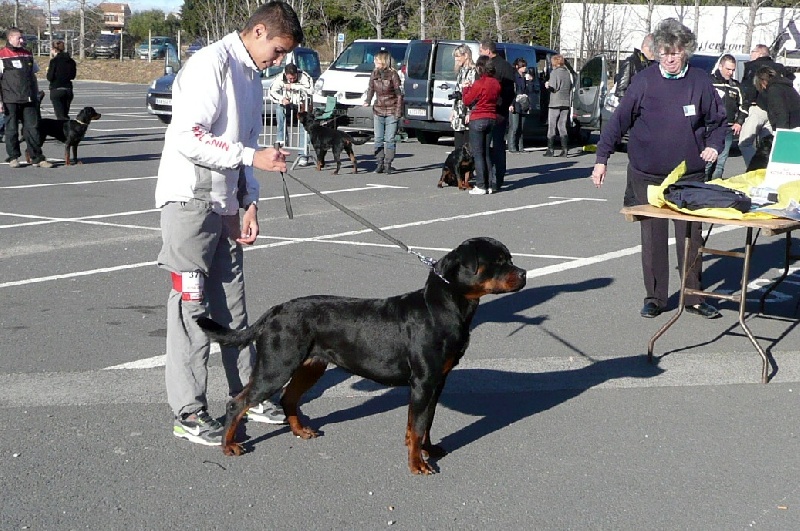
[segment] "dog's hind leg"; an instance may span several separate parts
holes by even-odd
[[[292,432],[295,436],[305,439],[317,437],[318,433],[314,430],[306,426],[303,426],[299,419],[299,402],[303,394],[308,390],[321,378],[325,371],[327,366],[326,362],[311,358],[304,361],[293,374],[289,383],[284,390],[281,400],[281,404],[283,408]]]
[[[357,165],[357,161],[351,146],[347,145],[349,146],[345,146],[345,149],[353,165],[353,169],[352,173],[356,174],[358,170]]]
[[[336,163],[336,168],[333,174],[339,174],[341,163],[340,157],[341,155],[341,148],[338,148],[338,150],[335,146],[332,150],[332,152],[333,156]]]
[[[70,155],[70,147],[67,143],[65,146],[64,159],[65,157],[65,165],[69,166],[71,164]]]

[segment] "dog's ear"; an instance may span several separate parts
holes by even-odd
[[[462,273],[467,273],[470,278],[476,275],[478,267],[478,259],[477,250],[474,240],[467,240],[451,251],[438,261],[434,267],[434,272],[438,275],[448,280],[455,280],[457,276]]]

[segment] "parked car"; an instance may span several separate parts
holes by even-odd
[[[336,111],[340,118],[337,122],[343,130],[373,132],[373,112],[371,108],[363,106],[365,93],[374,66],[373,59],[378,52],[386,50],[391,54],[394,68],[402,70],[405,60],[409,40],[377,40],[359,39],[350,43],[316,82],[314,88],[314,106],[319,109],[326,106],[328,96],[336,99]]]
[[[186,52],[187,56],[191,56],[206,45],[206,41],[202,38],[198,38],[193,41],[188,47]]]
[[[102,57],[105,58],[120,58],[120,43],[122,40],[122,57],[135,58],[135,43],[133,37],[125,33],[120,40],[120,34],[114,34],[100,34],[95,41],[91,43],[87,52],[88,56],[94,58]]]
[[[406,130],[414,133],[420,143],[436,143],[441,136],[453,134],[450,120],[457,73],[454,67],[453,50],[462,43],[470,47],[474,60],[478,57],[479,43],[475,41],[445,40],[412,40],[408,46],[405,59],[406,67],[404,84],[405,102],[403,125]],[[546,137],[547,111],[550,93],[541,89],[551,70],[550,58],[558,52],[548,48],[515,43],[497,43],[497,54],[512,63],[518,58],[524,58],[528,66],[528,72],[536,79],[537,95],[533,100],[529,118],[524,121],[523,138]],[[573,124],[569,127],[571,137],[579,136],[580,128]]]
[[[148,59],[162,58],[166,55],[168,46],[171,45],[177,49],[177,43],[172,37],[156,36],[151,38],[149,42],[144,42],[139,45],[138,54],[141,59]]]
[[[39,40],[37,35],[27,34],[23,34],[24,47],[31,51],[33,53],[37,53],[39,45]],[[46,52],[49,53],[49,48]]]
[[[146,100],[147,111],[156,116],[164,123],[170,123],[172,112],[172,86],[175,78],[182,65],[175,46],[169,45],[165,57],[165,75],[153,81],[147,91]],[[267,91],[276,77],[283,72],[286,64],[293,63],[297,65],[299,69],[309,73],[315,82],[321,74],[321,69],[318,52],[308,48],[299,47],[287,54],[280,65],[273,66],[262,72],[262,90]],[[266,112],[272,107],[268,104],[262,111]]]

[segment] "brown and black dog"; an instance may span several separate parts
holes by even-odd
[[[342,150],[346,152],[353,165],[353,173],[357,173],[357,163],[352,146],[365,144],[369,139],[365,138],[357,140],[346,133],[333,128],[326,127],[316,120],[312,114],[301,110],[298,114],[298,118],[307,132],[315,152],[317,161],[316,167],[319,172],[325,165],[324,158],[328,151],[332,152],[336,165],[336,169],[333,173],[338,174],[341,167],[340,157]]]
[[[526,271],[514,265],[509,250],[500,242],[490,238],[473,238],[465,241],[437,262],[423,289],[384,299],[363,299],[324,295],[303,297],[276,305],[250,327],[236,331],[230,330],[205,317],[198,318],[198,323],[212,339],[223,345],[242,347],[254,341],[257,354],[251,380],[240,394],[227,403],[222,449],[226,455],[241,455],[245,450],[234,441],[237,427],[248,408],[271,396],[289,382],[282,394],[281,403],[293,434],[304,439],[316,437],[318,432],[300,423],[298,405],[303,395],[323,375],[329,362],[356,375],[390,386],[410,386],[410,400],[405,438],[410,471],[415,474],[430,474],[436,472],[426,459],[446,455],[444,449],[432,443],[430,431],[438,401],[448,375],[464,355],[469,342],[471,322],[483,295],[518,291],[526,285]]]
[[[40,119],[38,129],[40,138],[41,148],[47,138],[51,137],[65,144],[65,148],[64,157],[66,165],[77,164],[81,164],[77,156],[77,147],[84,137],[92,120],[99,120],[102,116],[92,107],[86,106],[77,115],[75,119],[66,120],[48,119]],[[31,159],[29,154],[26,150],[26,157],[30,163]],[[72,158],[70,158],[70,149],[72,152]]]
[[[454,150],[447,156],[442,170],[442,174],[437,186],[442,188],[444,184],[451,186],[457,186],[461,190],[470,190],[472,186],[469,181],[475,170],[474,159],[469,146],[466,142],[458,149]]]

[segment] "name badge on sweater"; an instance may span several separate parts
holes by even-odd
[[[696,112],[695,105],[692,104],[683,106],[684,117],[688,117],[695,116]]]

